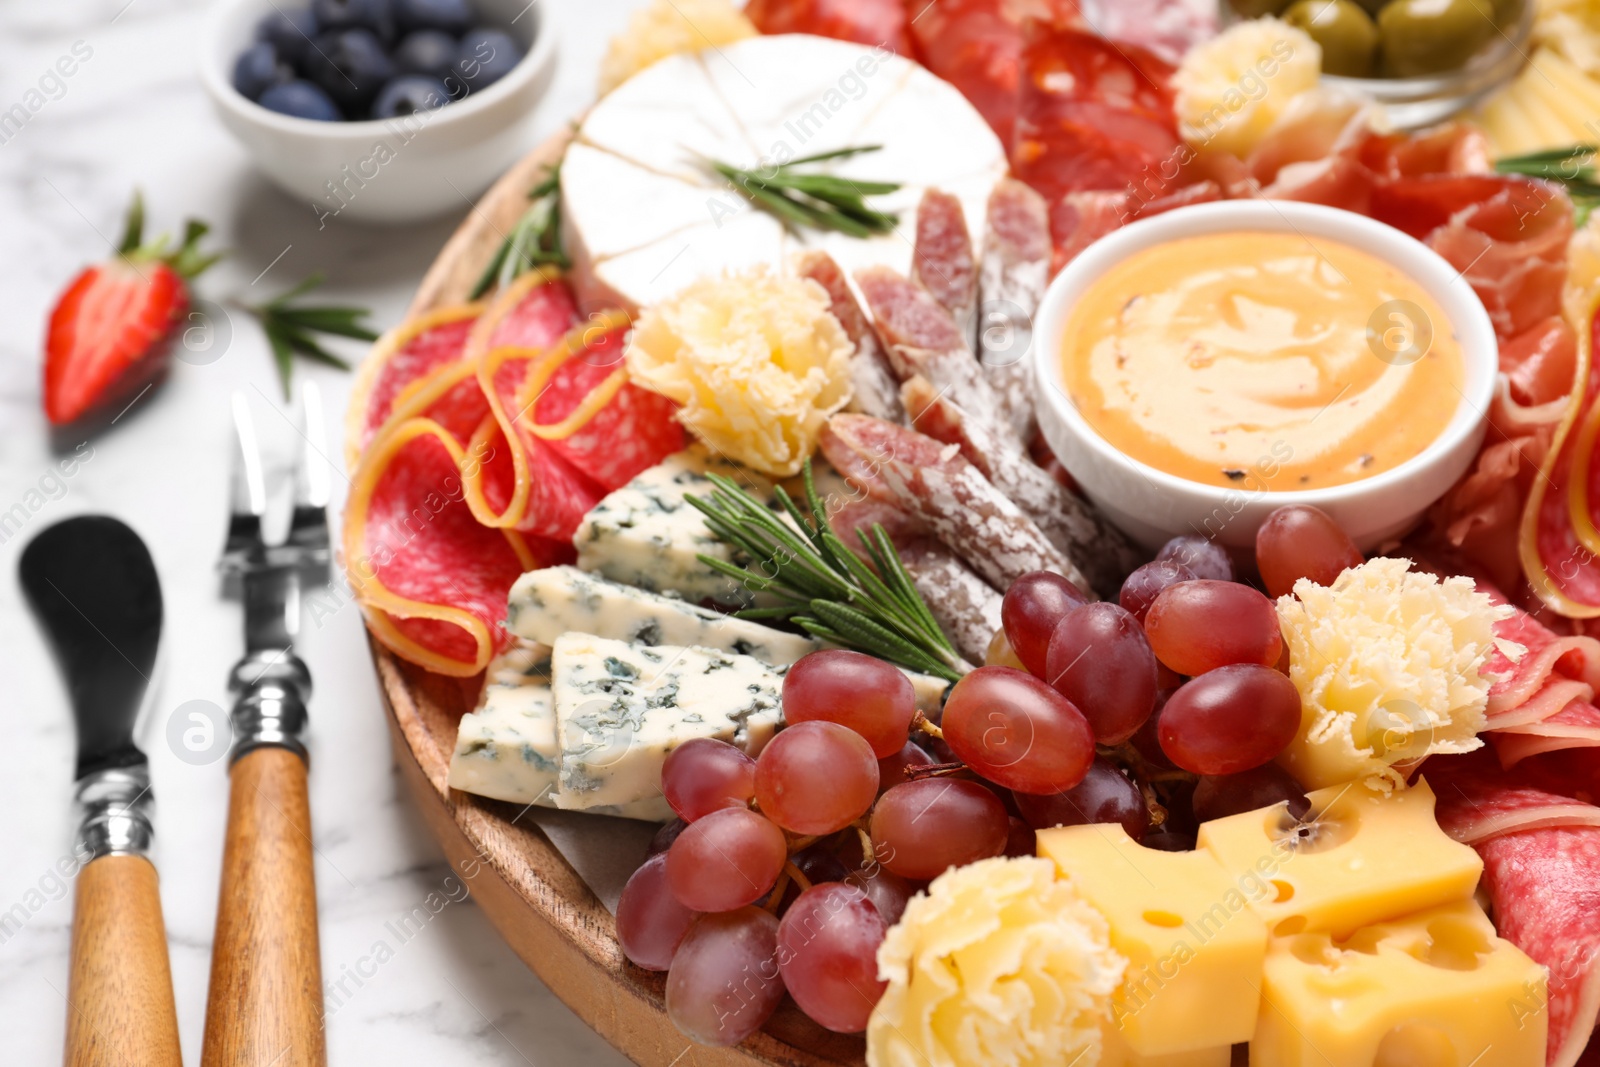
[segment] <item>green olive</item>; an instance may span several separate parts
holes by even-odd
[[[1495,24],[1502,29],[1513,27],[1520,21],[1524,0],[1492,0]]]
[[[1370,17],[1375,19],[1381,10],[1391,2],[1391,0],[1354,0]]]
[[[1244,18],[1255,18],[1279,14],[1289,4],[1291,0],[1229,0],[1230,5],[1237,14]]]
[[[1492,9],[1480,0],[1393,0],[1378,15],[1383,72],[1392,77],[1414,77],[1456,69],[1464,65],[1496,31]]]
[[[1303,30],[1317,42],[1322,51],[1322,70],[1328,74],[1351,77],[1370,77],[1374,72],[1378,43],[1378,29],[1371,18],[1354,0],[1299,0],[1285,12],[1284,21]]]

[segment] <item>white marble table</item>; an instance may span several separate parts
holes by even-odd
[[[180,758],[164,737],[173,712],[190,700],[226,704],[225,673],[239,649],[238,608],[219,599],[211,565],[223,539],[229,393],[245,390],[280,474],[293,441],[260,331],[235,311],[231,344],[208,366],[176,362],[168,379],[90,443],[93,456],[60,480],[39,401],[42,334],[54,294],[84,263],[106,256],[132,187],[144,189],[153,227],[179,229],[186,214],[208,219],[233,255],[203,280],[204,295],[250,301],[321,269],[330,277],[327,295],[370,307],[380,328],[395,324],[421,274],[461,215],[409,228],[375,229],[333,221],[319,232],[313,212],[267,186],[214,118],[193,70],[205,5],[189,0],[16,0],[0,6],[0,112],[19,101],[77,40],[93,54],[18,133],[0,139],[0,513],[24,507],[24,528],[0,527],[0,659],[6,674],[0,713],[0,1061],[24,1066],[61,1062],[72,894],[50,871],[69,850],[73,830],[69,810],[74,741],[62,682],[20,600],[15,565],[25,540],[49,523],[76,513],[109,512],[129,522],[148,541],[163,579],[168,619],[145,739],[158,799],[158,861],[185,1060],[198,1064],[227,796],[225,761],[194,765]],[[401,791],[357,610],[327,597],[301,642],[314,676],[312,792],[324,977],[344,988],[328,1001],[328,1047],[332,1064],[619,1064],[626,1062],[566,1009],[501,941],[449,868]],[[538,110],[537,134],[545,137],[591,99],[598,58],[636,0],[542,0],[562,4],[560,66],[554,89]],[[301,365],[325,390],[329,439],[336,440],[350,376]],[[341,500],[346,483],[340,470],[331,479]]]

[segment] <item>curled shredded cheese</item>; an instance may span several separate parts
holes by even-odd
[[[1212,39],[1196,45],[1184,57],[1172,80],[1176,90],[1175,108],[1181,134],[1191,146],[1230,153],[1243,159],[1266,138],[1269,130],[1299,94],[1316,89],[1320,80],[1321,52],[1317,43],[1303,31],[1271,17],[1238,22]]]
[[[670,55],[720,46],[757,35],[758,31],[746,16],[726,0],[653,0],[633,14],[624,32],[612,38],[601,65],[598,92],[603,96],[639,72]]]
[[[1480,670],[1495,647],[1494,623],[1511,615],[1463,577],[1440,578],[1411,570],[1408,559],[1376,558],[1346,571],[1327,588],[1302,579],[1277,604],[1278,616],[1290,654],[1290,675],[1303,700],[1300,733],[1279,760],[1309,789],[1359,780],[1384,789],[1404,784],[1404,769],[1431,754],[1468,752],[1483,745],[1477,735],[1486,725],[1487,693],[1494,679]]]

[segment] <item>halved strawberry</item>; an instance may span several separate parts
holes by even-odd
[[[219,256],[201,254],[196,246],[208,227],[192,219],[187,225],[183,244],[169,252],[165,237],[148,246],[142,245],[143,203],[136,193],[117,258],[85,269],[74,279],[53,308],[48,327],[44,369],[44,407],[51,424],[72,423],[111,396],[134,368],[151,371],[146,361],[164,352],[162,343],[189,305],[187,281],[214,263]]]

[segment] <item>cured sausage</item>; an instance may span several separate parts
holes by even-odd
[[[797,275],[816,281],[828,295],[831,311],[855,346],[849,367],[853,391],[847,410],[895,422],[904,421],[904,412],[899,396],[898,385],[881,343],[851,290],[848,281],[834,259],[827,252],[812,250],[800,254],[795,261]]]

